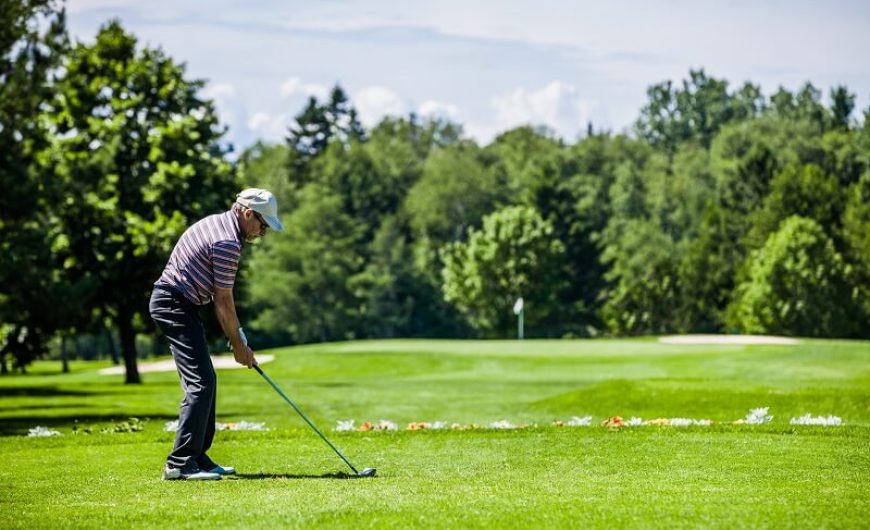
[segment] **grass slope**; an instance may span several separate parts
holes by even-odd
[[[668,346],[652,341],[373,341],[317,345],[276,350],[276,361],[263,367],[358,467],[378,467],[380,478],[363,480],[337,479],[344,466],[254,371],[219,370],[218,421],[265,421],[271,432],[219,432],[211,456],[239,468],[241,476],[216,483],[167,483],[157,479],[173,435],[162,431],[164,421],[175,418],[181,393],[175,373],[144,374],[145,385],[126,388],[119,379],[95,374],[104,363],[74,363],[72,375],[58,375],[56,363],[39,363],[29,376],[0,377],[0,527],[201,527],[204,523],[221,527],[544,527],[866,527],[870,505],[866,492],[870,475],[870,343],[846,341],[805,341],[797,346]],[[502,419],[539,426],[516,430],[339,433],[331,430],[338,419],[434,421],[487,424]],[[575,416],[619,416],[708,418],[720,422],[711,427],[559,428],[549,424]],[[132,416],[150,418],[142,433],[71,435],[72,425],[103,427]],[[805,414],[842,416],[843,427],[790,426],[788,418]],[[769,406],[774,422],[761,426],[736,426],[729,423],[759,406]],[[36,439],[21,436],[37,424],[62,430],[63,437]]]

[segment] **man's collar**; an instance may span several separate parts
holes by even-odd
[[[241,231],[241,226],[240,221],[237,214],[234,210],[230,209],[227,213],[231,219],[231,222],[235,230],[236,238],[243,247],[245,243],[245,240]]]

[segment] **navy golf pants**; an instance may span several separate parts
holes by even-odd
[[[176,364],[184,396],[180,408],[179,421],[173,450],[166,460],[169,466],[178,468],[195,465],[202,466],[211,461],[204,455],[211,446],[215,431],[216,374],[209,355],[205,331],[195,306],[179,293],[166,286],[155,285],[150,301],[150,315],[169,342],[171,351]]]

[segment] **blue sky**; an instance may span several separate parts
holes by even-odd
[[[189,76],[208,80],[205,94],[216,101],[221,118],[230,128],[227,139],[241,149],[259,138],[278,142],[309,95],[322,96],[336,82],[345,87],[366,126],[386,115],[418,114],[448,117],[463,124],[467,134],[485,144],[501,131],[522,124],[547,125],[572,142],[588,123],[615,131],[629,129],[645,99],[646,87],[666,79],[682,80],[691,68],[703,68],[711,75],[729,80],[732,87],[751,79],[769,95],[781,85],[793,90],[810,80],[827,95],[829,88],[842,83],[858,96],[857,108],[866,110],[870,96],[870,1],[747,0],[579,1],[440,0],[436,2],[313,0],[302,2],[291,0],[67,0],[69,30],[77,40],[91,41],[100,25],[115,17],[149,46],[160,47],[178,61],[186,62]]]

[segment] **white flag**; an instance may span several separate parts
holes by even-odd
[[[513,308],[513,312],[517,315],[519,315],[523,310],[524,302],[522,297],[519,297],[516,301],[516,302]]]

